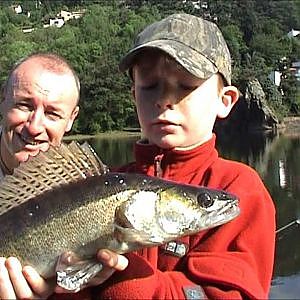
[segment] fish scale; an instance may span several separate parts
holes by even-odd
[[[6,176],[0,186],[0,256],[16,256],[22,263],[31,265],[45,278],[55,275],[55,268],[58,257],[66,251],[72,251],[82,262],[95,256],[98,249],[107,248],[119,253],[123,253],[168,242],[172,240],[229,222],[239,215],[238,199],[233,195],[224,191],[177,183],[140,174],[118,173],[110,172],[87,144],[81,145],[74,142],[68,145],[63,144],[59,147],[50,147],[49,151],[42,153],[19,166],[12,176]]]

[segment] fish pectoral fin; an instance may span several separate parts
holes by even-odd
[[[151,245],[160,244],[164,242],[163,238],[159,236],[156,236],[147,232],[134,229],[135,228],[129,228],[120,226],[116,224],[113,226],[115,227],[114,234],[115,238],[121,243],[132,244],[139,244],[147,246]],[[128,245],[128,248],[130,248],[130,245]]]
[[[101,263],[100,263],[94,259],[89,260],[74,262],[73,264],[61,269],[57,269],[56,273],[57,277],[57,284],[61,287],[65,289],[73,292],[77,292],[83,288],[88,282],[92,278],[99,272],[101,271],[103,267]]]

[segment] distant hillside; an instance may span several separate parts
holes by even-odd
[[[150,23],[171,13],[184,11],[215,21],[220,27],[229,46],[233,59],[233,81],[242,90],[249,80],[255,78],[259,80],[266,94],[268,103],[281,119],[286,116],[300,114],[299,82],[291,71],[292,64],[300,60],[300,36],[287,36],[291,30],[300,30],[300,1],[240,0],[215,0],[199,1],[151,0],[145,1],[139,0],[107,1],[73,0],[39,1],[27,0],[11,1],[0,1],[0,83],[3,83],[12,65],[18,60],[31,52],[42,51],[54,51],[66,57],[78,72],[82,87],[80,116],[73,129],[73,133],[89,134],[138,126],[134,106],[131,99],[129,78],[118,72],[118,63],[123,54],[130,48],[137,32]],[[280,86],[275,86],[268,77],[272,70],[277,70],[282,73]],[[84,13],[79,17],[66,20],[66,15],[62,15],[61,11],[72,13],[80,11]],[[43,25],[50,25],[46,29]],[[60,28],[56,26],[63,23]]]

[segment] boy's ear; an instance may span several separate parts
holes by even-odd
[[[223,87],[221,93],[220,98],[221,96],[221,100],[217,116],[220,118],[226,118],[229,114],[231,110],[239,98],[239,93],[238,89],[234,86],[225,86],[227,87]]]

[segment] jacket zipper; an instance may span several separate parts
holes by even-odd
[[[161,164],[163,157],[164,154],[159,154],[155,156],[154,161],[154,175],[157,177],[162,177],[162,169]]]

